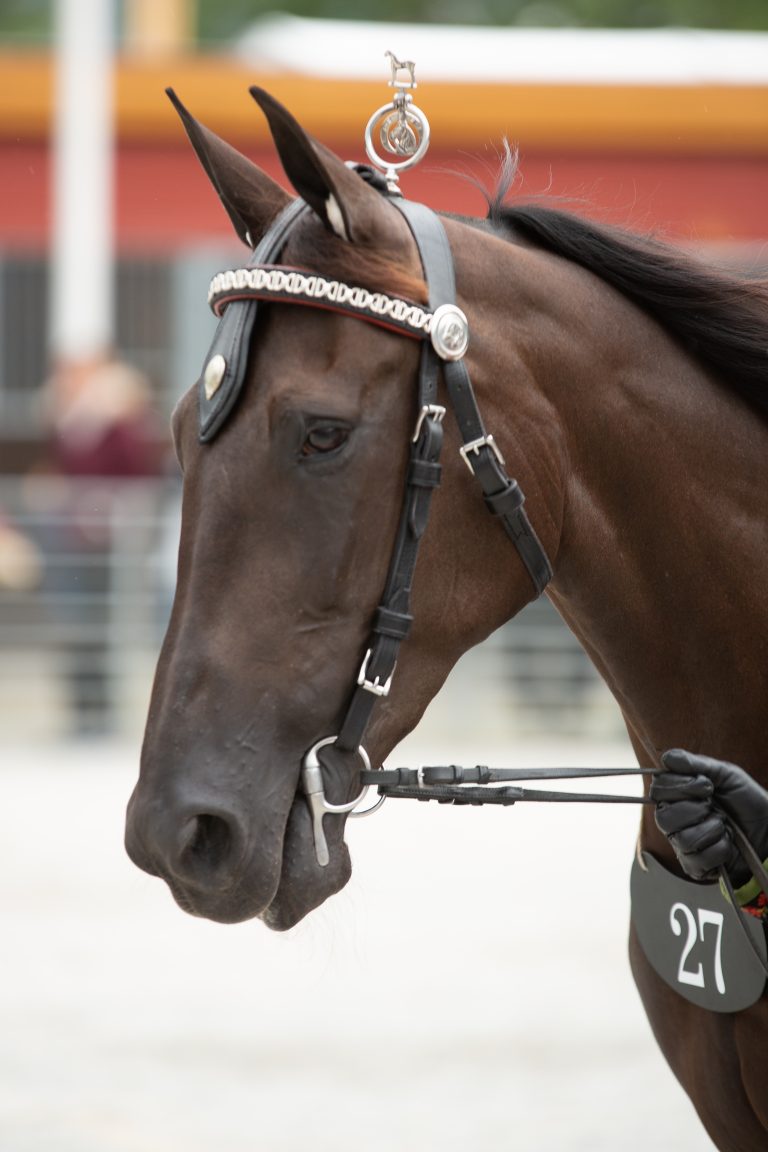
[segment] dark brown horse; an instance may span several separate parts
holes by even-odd
[[[765,594],[768,473],[768,288],[699,266],[677,251],[540,206],[504,207],[498,199],[488,221],[444,220],[456,270],[457,298],[472,331],[467,362],[482,414],[527,498],[527,514],[555,569],[548,593],[620,704],[640,765],[657,766],[661,750],[678,745],[740,763],[765,785],[764,716],[768,691],[768,598]],[[273,929],[287,929],[345,884],[351,872],[342,816],[326,816],[330,864],[316,860],[309,811],[298,784],[306,749],[339,730],[384,581],[398,524],[414,413],[418,344],[357,319],[307,307],[262,306],[248,353],[247,379],[236,408],[214,442],[200,443],[196,391],[182,399],[172,420],[184,487],[178,589],[154,684],[139,780],[128,810],[127,849],[138,866],[163,878],[184,910],[224,922],[259,916]],[[447,416],[443,483],[436,495],[413,586],[413,629],[403,645],[391,694],[378,705],[364,742],[377,765],[414,726],[460,656],[519,611],[534,594],[531,578],[458,457],[459,434]],[[288,177],[310,208],[291,232],[280,262],[424,302],[423,270],[409,228],[391,204],[261,94]],[[725,1152],[757,1152],[768,1147],[768,1001],[731,1016],[706,1012],[681,998],[655,975],[633,937],[629,948],[635,979],[659,1044],[717,1146]],[[187,129],[241,237],[255,244],[290,197],[261,171],[188,117]],[[324,764],[329,798],[339,803],[355,797],[360,760],[332,748]],[[642,846],[676,870],[672,851],[646,808],[641,827]]]

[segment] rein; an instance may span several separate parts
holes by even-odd
[[[509,806],[519,802],[651,803],[650,797],[576,792],[577,793],[522,788],[516,785],[501,787],[487,787],[508,781],[554,780],[646,775],[650,776],[658,774],[656,769],[555,767],[502,769],[479,766],[468,768],[450,765],[414,768],[384,769],[360,772],[363,785],[377,785],[380,798],[407,798],[444,803],[480,805],[488,803]]]
[[[359,774],[365,793],[370,785],[378,786],[379,800],[369,808],[350,814],[354,816],[366,816],[377,810],[387,798],[415,799],[421,801],[436,801],[441,804],[468,805],[476,806],[491,804],[508,807],[520,802],[651,804],[651,797],[598,793],[572,792],[542,789],[526,789],[516,784],[497,787],[490,786],[510,781],[555,780],[626,776],[650,776],[658,774],[657,769],[556,767],[503,769],[480,766],[468,768],[449,765],[392,769],[364,770]]]

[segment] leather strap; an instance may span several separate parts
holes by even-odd
[[[442,362],[442,369],[451,404],[465,449],[474,444],[475,448],[465,452],[464,458],[480,484],[489,510],[497,517],[515,546],[539,596],[552,578],[551,564],[523,508],[525,498],[517,482],[509,478],[486,433],[465,362],[461,360]],[[452,254],[441,220],[424,205],[398,199],[395,204],[408,223],[418,247],[429,288],[430,307],[433,312],[442,304],[455,303],[455,281]]]
[[[493,788],[433,785],[427,788],[404,786],[392,789],[383,788],[382,792],[387,797],[463,805],[478,805],[491,804],[510,806],[520,802],[577,803],[651,804],[651,800],[647,797],[583,792],[573,793],[540,789],[527,789],[516,786]]]
[[[525,497],[517,482],[506,474],[503,461],[492,437],[486,433],[464,360],[444,364],[444,377],[463,442],[465,461],[482,488],[486,506],[498,519],[514,544],[539,596],[552,578],[552,567],[524,509]]]
[[[750,869],[754,878],[756,888],[761,891],[768,899],[768,872],[765,864],[740,826],[730,817],[725,817],[737,846],[745,862]]]
[[[730,817],[724,816],[742,856],[751,868],[754,878],[768,898],[768,875],[763,863],[742,829]],[[768,977],[768,966],[753,941],[744,919],[749,914],[740,907],[731,881],[724,867],[719,869],[719,875],[721,886],[727,893],[734,910],[741,931],[747,941],[757,962]]]
[[[428,789],[434,786],[456,786],[469,784],[486,785],[507,781],[553,780],[627,776],[657,775],[657,769],[554,767],[501,769],[484,766],[464,767],[453,765],[439,766],[426,766],[417,769],[411,768],[380,769],[360,772],[361,784],[380,786],[388,796],[393,788],[417,786]]]
[[[416,439],[412,441],[401,516],[383,595],[374,619],[366,657],[336,742],[340,749],[355,751],[361,744],[364,732],[377,699],[388,692],[388,684],[394,672],[400,645],[408,633],[413,619],[410,609],[411,590],[420,542],[427,525],[431,496],[441,480],[439,460],[443,440],[442,415],[431,402],[436,392],[437,376],[430,363],[430,357],[435,355],[430,346],[423,344],[418,389],[418,411],[423,414]]]
[[[388,693],[401,641],[407,632],[395,635],[389,626],[382,631],[377,627],[393,613],[410,622],[410,597],[419,544],[426,527],[432,493],[440,481],[439,459],[443,437],[437,402],[439,373],[442,367],[448,393],[461,434],[467,461],[480,482],[486,502],[512,540],[539,596],[552,576],[551,565],[523,509],[524,497],[516,482],[508,477],[486,434],[464,361],[441,361],[431,343],[422,346],[418,386],[418,411],[424,415],[411,451],[403,508],[385,589],[374,623],[367,653],[336,742],[340,750],[355,751],[360,745],[377,698]],[[432,314],[442,305],[455,304],[455,282],[452,253],[441,220],[426,206],[396,198],[390,202],[403,214],[417,245],[429,291],[429,306]]]
[[[437,403],[440,366],[464,444],[463,454],[482,487],[487,506],[498,517],[516,547],[539,595],[552,575],[551,566],[523,508],[524,498],[516,482],[509,477],[483,426],[464,361],[442,361],[431,341],[421,345],[415,426],[405,484],[402,510],[382,599],[374,617],[369,645],[335,745],[351,752],[359,748],[376,699],[388,693],[401,642],[411,626],[410,595],[420,543],[427,525],[431,499],[441,480],[440,456],[443,440],[443,408]],[[246,284],[249,276],[239,273],[233,278],[233,295],[216,299],[225,310],[214,338],[199,385],[200,440],[207,443],[217,435],[233,409],[245,380],[251,334],[257,315],[259,289]],[[452,253],[440,219],[423,205],[397,199],[390,202],[402,213],[416,240],[429,290],[429,306],[433,315],[440,306],[456,304]],[[278,215],[255,250],[248,269],[274,263],[292,226],[308,206],[296,199]],[[373,320],[356,308],[361,319]],[[297,294],[288,290],[286,299]]]
[[[411,623],[410,599],[419,546],[427,524],[432,495],[441,480],[440,456],[443,440],[442,417],[444,410],[437,404],[440,361],[432,345],[426,342],[422,345],[417,388],[417,434],[412,442],[401,517],[383,595],[375,617],[365,663],[365,675],[354,691],[336,742],[339,748],[350,751],[358,749],[376,701],[393,676],[400,645]],[[452,256],[442,226],[435,227],[436,216],[423,206],[397,200],[389,201],[402,212],[413,231],[412,220],[416,222],[414,235],[420,252],[429,291],[429,307],[432,312],[450,297],[453,281]],[[393,629],[392,620],[397,619],[400,624]]]

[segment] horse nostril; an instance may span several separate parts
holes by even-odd
[[[194,876],[200,880],[221,872],[231,864],[236,845],[239,840],[237,831],[229,820],[219,815],[200,813],[190,818],[184,828],[179,855],[180,871]]]

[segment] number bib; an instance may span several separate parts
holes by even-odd
[[[720,1012],[735,1012],[753,1005],[763,994],[766,976],[736,920],[740,914],[723,895],[718,883],[703,884],[680,878],[665,869],[653,856],[645,852],[636,855],[631,874],[632,920],[645,955],[659,976],[684,998],[708,1010]],[[760,955],[766,959],[766,941],[762,922],[744,914],[742,920]]]

